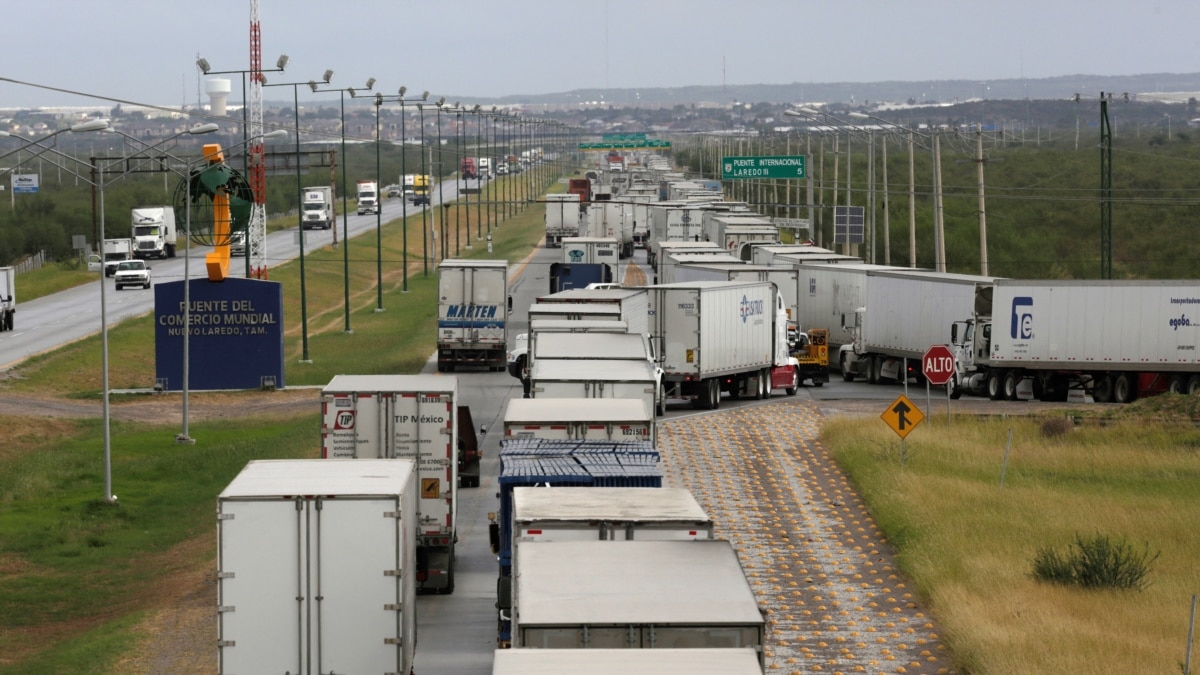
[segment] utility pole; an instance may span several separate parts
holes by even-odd
[[[1107,108],[1107,101],[1103,92],[1101,92],[1100,111],[1101,140],[1100,144],[1101,156],[1101,217],[1100,221],[1101,255],[1101,268],[1100,273],[1101,279],[1112,279],[1112,153],[1111,149],[1112,135]]]
[[[978,193],[980,238],[981,276],[988,276],[988,255],[985,202],[984,161],[982,138],[982,130],[977,128],[977,154],[976,158],[978,182]]]

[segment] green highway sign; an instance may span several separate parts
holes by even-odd
[[[647,133],[638,133],[610,133],[602,134],[602,140],[608,142],[635,141],[647,141]]]
[[[802,179],[807,178],[806,167],[806,156],[758,156],[726,157],[722,159],[722,180],[753,179]]]
[[[641,149],[649,148],[658,149],[670,149],[671,143],[668,141],[653,139],[642,139],[640,140],[632,139],[623,141],[609,141],[593,143],[580,143],[577,147],[581,150]]]

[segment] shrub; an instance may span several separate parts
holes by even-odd
[[[1074,424],[1071,419],[1064,417],[1047,418],[1041,425],[1040,430],[1042,436],[1049,438],[1057,438],[1065,435],[1073,429]]]
[[[1143,550],[1137,551],[1123,539],[1116,540],[1098,534],[1089,539],[1076,535],[1075,542],[1065,555],[1051,548],[1040,548],[1035,556],[1033,564],[1033,576],[1039,580],[1065,584],[1072,584],[1091,589],[1112,588],[1117,589],[1142,590],[1148,584],[1147,577],[1151,564],[1159,557],[1160,552],[1150,553],[1148,543]]]

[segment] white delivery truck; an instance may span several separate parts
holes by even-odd
[[[662,392],[662,371],[658,366],[648,335],[644,334],[618,334],[597,332],[584,335],[556,332],[533,332],[528,341],[529,355],[526,378],[531,367],[541,359],[568,360],[626,360],[643,361],[651,365],[657,378],[656,391]],[[665,414],[665,402],[660,396],[654,402],[653,411],[659,415]]]
[[[357,215],[370,214],[379,214],[379,197],[378,182],[370,180],[359,180],[357,183]]]
[[[838,354],[841,347],[852,342],[854,337],[852,316],[855,311],[866,304],[866,290],[869,272],[912,269],[857,262],[837,263],[806,263],[780,267],[777,269],[794,270],[797,275],[794,319],[803,327],[815,326],[829,329],[829,345],[834,355]]]
[[[570,673],[574,675],[610,675],[614,673],[652,673],[656,675],[762,675],[763,669],[754,648],[730,649],[711,648],[691,649],[680,648],[634,649],[621,648],[615,649],[499,649],[495,651],[491,675],[528,675],[532,673]]]
[[[307,229],[331,229],[335,219],[332,190],[330,186],[303,187],[302,194],[302,228]]]
[[[719,408],[722,391],[737,397],[767,398],[774,388],[785,388],[789,395],[795,394],[799,384],[798,362],[788,354],[786,309],[776,286],[769,282],[732,282],[711,281],[650,286],[654,311],[651,328],[652,340],[663,371],[665,397],[691,400],[696,408],[711,409]]]
[[[584,288],[593,283],[619,283],[624,276],[620,260],[619,244],[615,239],[600,237],[577,237],[571,236],[562,238],[563,257],[560,263],[551,263],[549,292],[554,293],[575,288]]]
[[[645,408],[643,400],[630,398],[596,399],[574,398],[555,398],[515,399],[508,401],[504,419],[504,438],[537,438],[577,440],[644,440],[655,444],[657,439],[655,416]]]
[[[520,572],[513,577],[512,644],[514,648],[572,648],[576,649],[641,648],[755,648],[762,664],[765,620],[731,543],[723,540],[679,541],[634,541],[615,544],[601,541],[524,542],[514,552],[514,569]]]
[[[714,523],[689,490],[681,488],[595,487],[583,490],[566,487],[513,487],[513,522],[511,528],[514,550],[518,550],[522,542],[579,541],[693,541],[714,539]]]
[[[663,255],[659,258],[657,266],[657,283],[666,284],[681,281],[676,274],[676,268],[681,265],[714,263],[737,264],[741,262],[737,257],[717,248],[701,250],[689,249],[669,249],[663,249]]]
[[[460,432],[458,378],[430,375],[338,375],[322,391],[322,457],[332,459],[404,458],[416,461],[417,480],[420,490],[415,516],[410,520],[418,552],[417,589],[447,594],[453,591],[456,540],[457,490],[459,483],[459,438]]]
[[[545,231],[547,247],[557,247],[561,245],[564,237],[579,237],[580,223],[583,211],[583,206],[580,200],[580,195],[571,193],[546,194],[543,198],[545,205]]]
[[[174,209],[169,206],[151,206],[132,209],[131,219],[132,223],[131,229],[134,256],[142,259],[153,258],[172,258],[176,257],[177,233]]]
[[[510,375],[520,379],[524,378],[525,366],[528,360],[528,349],[530,335],[539,331],[552,332],[585,333],[590,332],[627,333],[627,325],[622,321],[598,320],[542,319],[530,320],[530,329],[528,333],[521,333],[514,336],[514,345],[507,355],[507,368]]]
[[[417,485],[413,460],[380,459],[359,461],[283,460],[252,460],[217,497],[217,637],[218,673],[387,672],[410,673],[416,647],[415,548]]]
[[[973,312],[955,326],[951,336],[957,347],[957,370],[950,394],[955,398],[965,391],[1000,399],[1066,400],[1074,392],[1082,402],[1088,393],[1094,401],[1124,403],[1163,391],[1200,395],[1200,320],[1193,312],[1200,303],[1200,280],[1107,280],[1039,281],[999,279],[976,284]]]
[[[618,307],[620,311],[620,320],[625,321],[628,327],[628,332],[641,335],[649,334],[649,314],[650,300],[646,287],[636,288],[616,288],[572,289],[538,297],[536,305],[567,304],[571,305],[582,304],[592,304]]]
[[[119,263],[125,261],[133,259],[134,244],[132,238],[107,238],[102,240],[101,247],[101,253],[103,264],[103,272],[105,276],[113,276]]]
[[[715,242],[677,240],[679,241],[662,241],[652,240],[649,261],[656,279],[660,276],[660,266],[665,256],[670,252],[719,253],[723,254],[726,252]]]
[[[896,271],[868,271],[866,279],[865,304],[844,317],[842,326],[852,326],[852,341],[840,347],[838,359],[843,380],[850,381],[860,376],[873,384],[922,377],[922,358],[932,345],[948,345],[952,340],[950,325],[971,315],[975,300],[975,288],[978,283],[995,281],[993,277],[912,270]]]
[[[511,300],[508,295],[507,263],[503,260],[483,260],[445,259],[438,265],[438,280],[439,284],[437,354],[439,371],[450,371],[459,366],[484,366],[493,371],[503,371],[506,365],[507,333],[507,318]]]
[[[14,327],[16,304],[15,281],[15,270],[12,266],[0,267],[0,331],[12,331]]]
[[[538,359],[530,368],[530,394],[532,398],[632,398],[642,401],[650,414],[657,413],[660,402],[664,400],[660,391],[659,378],[654,365],[644,360]]]

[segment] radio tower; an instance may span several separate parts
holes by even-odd
[[[266,194],[264,152],[263,98],[262,91],[263,77],[261,69],[261,33],[259,21],[258,0],[250,0],[250,66],[249,137],[251,141],[249,148],[249,181],[255,195],[248,227],[247,238],[250,260],[250,273],[253,278],[267,279],[267,268],[265,262],[266,216],[265,204]]]

